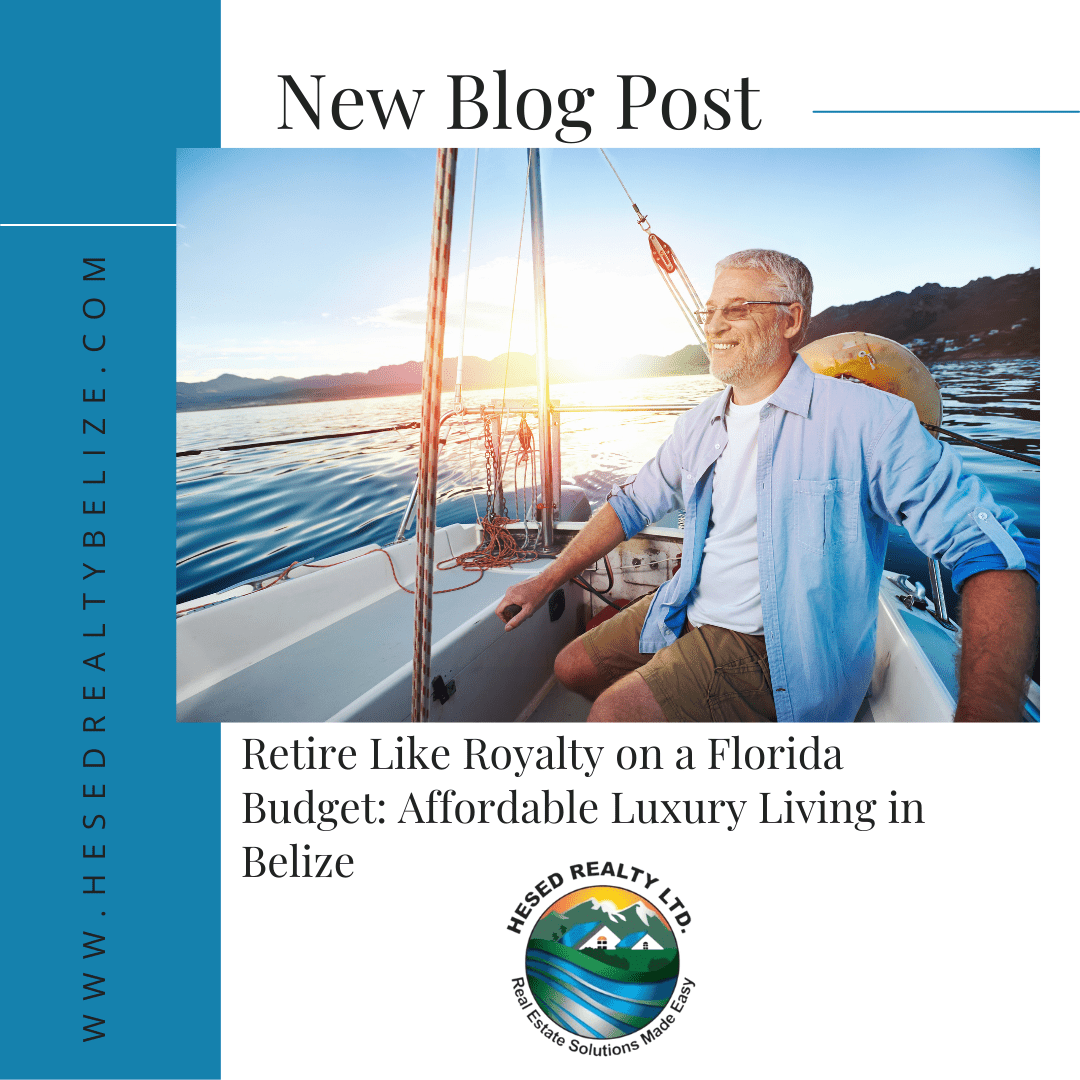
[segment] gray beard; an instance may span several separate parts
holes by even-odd
[[[720,370],[718,366],[719,358],[710,357],[710,372],[715,379],[724,384],[730,384],[737,381],[744,382],[752,382],[761,377],[777,358],[770,355],[766,348],[759,348],[749,355],[743,357],[741,361],[734,366]]]

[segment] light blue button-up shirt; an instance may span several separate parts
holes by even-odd
[[[978,478],[962,473],[960,456],[922,429],[914,406],[905,399],[856,383],[814,374],[798,356],[780,386],[761,407],[757,483],[759,567],[764,630],[778,721],[852,721],[868,688],[874,662],[878,595],[890,522],[904,525],[917,547],[953,571],[954,586],[985,564],[1023,570],[1036,547],[1015,528],[1015,513],[998,505]],[[679,639],[690,595],[698,583],[710,521],[714,469],[727,444],[726,413],[731,387],[680,416],[671,435],[633,479],[613,489],[609,501],[629,538],[679,504],[685,508],[685,542],[681,570],[655,593],[639,642],[641,653],[654,653]]]

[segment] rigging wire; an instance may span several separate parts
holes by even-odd
[[[506,360],[504,367],[504,377],[501,410],[505,411],[506,394],[514,316],[516,309],[516,297],[518,286],[524,227],[527,212],[529,191],[528,184],[528,171],[527,169],[521,223],[519,233],[519,242],[516,261],[514,282],[511,307]]]
[[[610,167],[620,185],[624,191],[634,210],[638,217],[638,224],[641,226],[647,226],[647,217],[643,214],[635,203],[626,186],[622,180],[611,160],[603,149],[599,148],[600,152]]]
[[[654,233],[645,215],[634,201],[622,179],[611,160],[603,149],[598,148],[626,194],[637,217],[637,223],[647,235],[652,259],[665,285],[694,334],[698,344],[707,355],[708,351],[703,331],[704,326],[701,314],[704,305],[681,263],[670,246]],[[682,295],[672,279],[677,272],[688,296]]]
[[[997,455],[1021,461],[1036,466],[1041,466],[1040,460],[1015,452],[996,447],[981,441],[970,438],[952,430],[943,428],[929,423],[924,422],[923,426],[935,433],[940,433],[948,436],[949,440],[971,445]]]
[[[462,324],[455,385],[454,405],[460,408],[461,402],[465,338],[467,313],[468,293],[470,273],[477,181],[479,148],[475,148],[470,215],[462,309]]]
[[[231,451],[307,442],[321,440],[342,438],[405,430],[414,430],[420,427],[420,422],[409,422],[387,427],[311,436],[291,438],[244,444],[237,444],[176,452],[176,457],[193,456],[216,451]]]

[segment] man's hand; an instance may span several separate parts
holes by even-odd
[[[618,517],[609,504],[605,503],[589,521],[559,556],[535,577],[509,588],[495,610],[506,626],[507,631],[514,629],[534,613],[556,589],[614,549],[625,537]],[[514,614],[506,610],[513,604],[522,609]]]
[[[962,642],[960,676],[960,696],[954,720],[958,722],[989,722],[1016,721],[1020,719],[1027,679],[1033,659],[1034,638],[1037,627],[1037,595],[1035,583],[1026,571],[992,570],[972,575],[962,587]]]
[[[508,631],[514,629],[532,615],[537,609],[543,605],[552,590],[548,590],[539,576],[509,588],[496,609],[496,614],[506,624],[505,629]],[[519,610],[513,611],[514,605]]]

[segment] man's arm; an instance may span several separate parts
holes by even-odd
[[[537,576],[507,590],[495,611],[506,624],[506,630],[512,630],[536,611],[554,590],[614,549],[625,537],[619,518],[609,504],[605,503],[558,557]],[[504,612],[511,603],[522,609],[511,617]]]
[[[963,624],[960,675],[960,696],[955,717],[957,721],[1018,721],[1037,625],[1036,584],[1038,570],[1037,541],[1027,540],[1015,528],[1016,513],[998,505],[977,477],[963,473],[961,459],[955,451],[931,438],[921,426],[913,406],[901,401],[872,452],[870,494],[873,510],[886,520],[904,526],[917,546],[952,571],[954,585],[962,596]]]
[[[1025,570],[986,570],[969,578],[962,588],[962,642],[960,676],[960,697],[955,716],[955,722],[1015,721],[1020,718],[1027,677],[1033,658],[1033,649],[1038,620],[1035,583]]]

